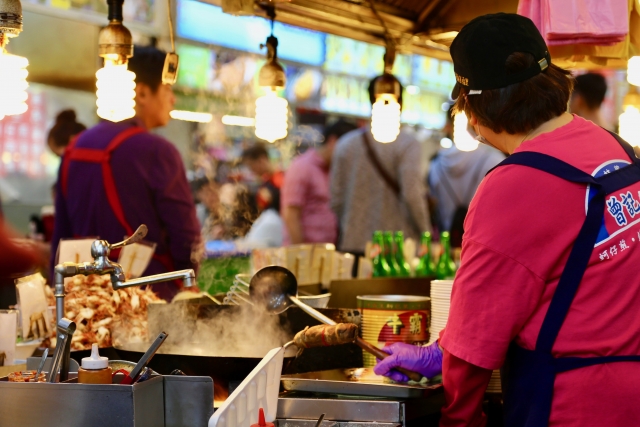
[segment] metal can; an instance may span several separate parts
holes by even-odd
[[[366,295],[357,297],[358,307],[362,312],[362,322],[361,333],[364,340],[381,348],[388,344],[402,342],[418,345],[426,344],[429,340],[430,306],[430,298],[422,296],[396,295]],[[364,367],[371,367],[376,365],[376,358],[363,350]]]

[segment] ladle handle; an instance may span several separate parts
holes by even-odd
[[[311,316],[322,323],[329,325],[336,325],[337,323],[315,309],[300,301],[297,297],[289,296],[290,300],[298,307]],[[389,355],[373,345],[358,337],[355,342],[359,347],[375,356],[377,358],[381,360],[389,356]],[[409,371],[399,367],[393,369],[405,374],[411,381],[420,382],[422,379],[422,375],[413,371]]]
[[[289,296],[289,298],[292,302],[306,313],[322,323],[329,325],[336,325],[337,323],[331,319],[321,313],[315,309],[300,301],[297,297]]]
[[[377,358],[381,360],[389,356],[390,355],[376,347],[359,337],[357,337],[355,342],[359,347],[375,356]],[[397,367],[393,369],[396,370],[407,376],[411,380],[417,382],[421,381],[423,377],[421,374],[411,371],[405,369],[400,367]]]

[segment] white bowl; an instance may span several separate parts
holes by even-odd
[[[327,308],[331,296],[331,292],[326,294],[317,295],[309,296],[298,296],[298,299],[302,302],[314,308]]]

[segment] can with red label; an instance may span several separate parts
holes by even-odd
[[[429,340],[430,304],[430,298],[422,296],[392,295],[368,295],[357,297],[358,305],[362,312],[362,319],[361,334],[363,339],[381,348],[388,344],[402,342],[418,345],[426,344]],[[363,350],[364,367],[371,367],[376,365],[376,358]]]

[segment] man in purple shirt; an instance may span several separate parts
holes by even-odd
[[[168,124],[175,100],[171,86],[161,83],[165,54],[157,49],[148,47],[136,47],[128,68],[136,74],[136,117],[117,123],[105,121],[82,133],[65,151],[58,179],[55,204],[55,227],[52,245],[52,266],[55,261],[60,238],[96,236],[113,243],[120,241],[142,224],[149,226],[146,240],[156,244],[155,254],[144,274],[149,275],[170,271],[198,267],[191,259],[192,249],[199,241],[199,227],[193,200],[180,154],[170,142],[147,131]],[[180,289],[176,282],[153,284],[153,290],[169,301]],[[117,260],[117,254],[112,251],[111,257]]]
[[[338,231],[337,219],[330,206],[330,194],[329,175],[332,156],[337,140],[343,135],[355,129],[356,125],[340,120],[325,129],[323,142],[320,146],[308,150],[303,154],[294,159],[285,175],[281,196],[281,209],[285,227],[284,244],[315,243],[336,243]]]

